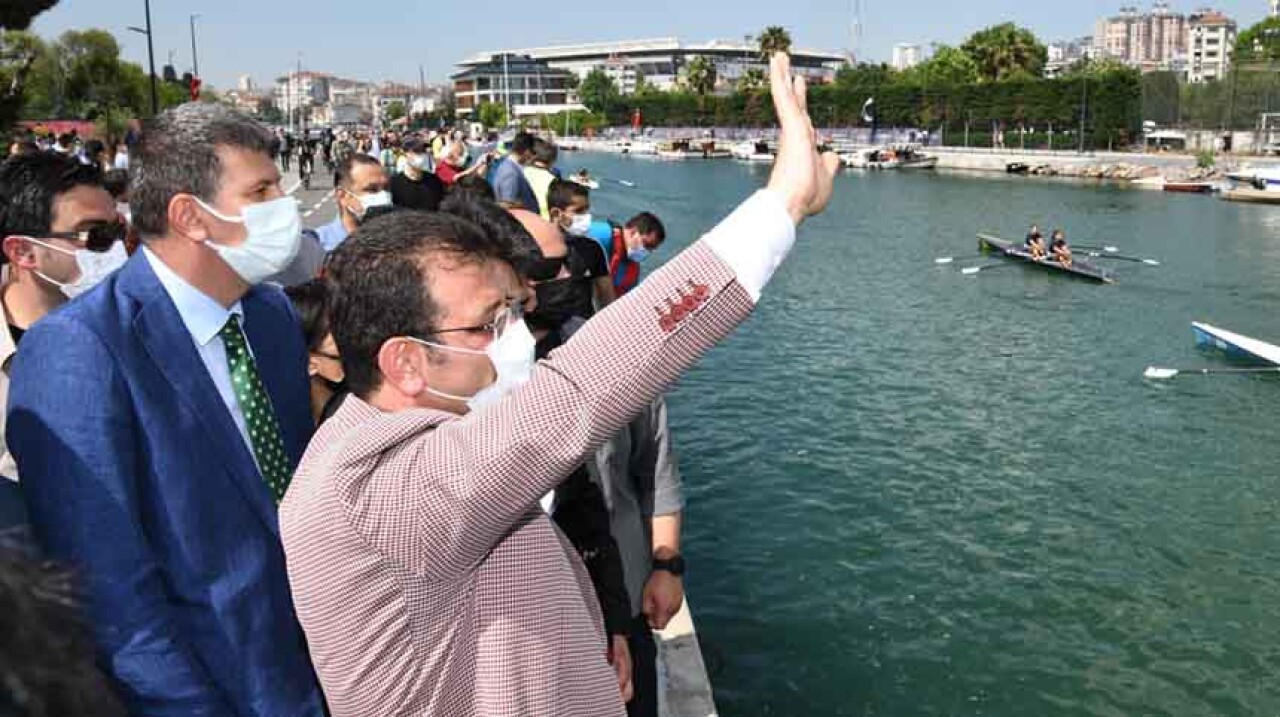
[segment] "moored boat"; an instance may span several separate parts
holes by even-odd
[[[1184,181],[1180,182],[1166,181],[1163,185],[1163,190],[1167,192],[1192,193],[1209,193],[1213,192],[1216,186],[1214,182],[1192,181]]]
[[[1193,322],[1192,329],[1198,345],[1216,348],[1238,358],[1280,366],[1280,346],[1275,345],[1199,322]]]
[[[1036,259],[1017,244],[992,235],[978,234],[979,250],[985,253],[997,253],[1010,260],[1019,261],[1054,271],[1071,275],[1101,283],[1115,283],[1110,273],[1095,264],[1078,258],[1073,260],[1071,266],[1066,266],[1053,259]]]
[[[734,158],[743,161],[751,162],[770,163],[774,161],[774,154],[766,140],[751,141],[744,142],[733,147],[731,151]]]
[[[1222,194],[1222,198],[1227,201],[1263,204],[1280,204],[1280,191],[1240,187],[1226,190]]]
[[[938,163],[938,157],[924,153],[918,145],[904,144],[888,147],[866,149],[842,154],[841,159],[845,167],[875,170],[913,169],[935,169]]]

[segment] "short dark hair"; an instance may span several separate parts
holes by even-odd
[[[554,179],[549,186],[547,197],[548,209],[568,209],[576,198],[581,198],[589,201],[590,197],[588,188],[575,182],[559,179]]]
[[[520,274],[524,275],[530,261],[542,258],[541,251],[536,241],[523,224],[506,209],[492,200],[472,195],[460,194],[452,194],[440,206],[441,211],[471,222],[488,235],[501,241],[510,247],[511,255],[510,261]]]
[[[376,359],[384,342],[400,336],[430,337],[440,313],[424,274],[433,254],[464,262],[497,261],[512,264],[511,245],[452,214],[401,210],[365,222],[331,254],[326,275],[331,282],[330,325],[342,359],[347,384],[355,395],[365,398],[382,383]]]
[[[17,154],[33,154],[41,151],[39,146],[33,139],[15,139],[10,143],[18,145],[19,150]]]
[[[95,139],[91,139],[86,142],[84,146],[85,154],[90,157],[94,157],[96,155],[106,151],[105,145],[102,141]]]
[[[633,217],[626,223],[625,227],[646,235],[651,234],[655,235],[657,244],[661,244],[665,241],[666,235],[665,227],[659,218],[650,212],[642,212]]]
[[[58,145],[65,146],[74,144],[76,140],[76,134],[67,132],[58,135],[56,141]]]
[[[81,613],[82,598],[69,572],[47,561],[38,561],[26,550],[5,541],[0,543],[0,613],[0,714],[17,717],[60,717],[64,715],[78,715],[82,717],[112,717],[125,714],[106,680],[95,666],[93,644],[88,626]]]
[[[352,153],[345,156],[338,165],[336,172],[336,178],[339,185],[349,187],[351,182],[351,178],[357,165],[381,167],[381,162],[370,155],[359,153]]]
[[[524,154],[530,152],[534,149],[537,139],[535,136],[527,132],[518,132],[512,140],[511,148],[511,152]]]
[[[304,283],[286,287],[284,291],[298,313],[305,342],[309,350],[313,352],[319,349],[325,337],[330,331],[329,315],[331,296],[330,286],[326,278],[316,278]]]
[[[558,149],[554,144],[538,137],[534,142],[533,150],[534,160],[549,166],[554,165],[558,158]]]
[[[425,152],[426,148],[425,144],[422,139],[415,136],[405,139],[402,145],[403,150],[407,153],[421,154]]]
[[[111,169],[102,174],[102,185],[117,201],[128,193],[130,177],[128,171],[124,169]]]
[[[0,238],[15,235],[39,237],[51,231],[54,220],[54,203],[58,196],[82,185],[101,186],[102,179],[100,171],[95,167],[83,164],[73,158],[58,153],[41,152],[13,156],[0,163]]]
[[[217,153],[218,148],[237,148],[269,155],[273,137],[267,128],[249,117],[220,104],[199,102],[184,104],[164,112],[144,124],[141,137],[131,158],[132,182],[130,197],[132,222],[143,239],[162,237],[168,230],[167,212],[170,201],[178,193],[188,193],[208,201],[218,192],[224,169]]]
[[[485,199],[492,201],[496,200],[496,195],[490,183],[478,174],[469,174],[455,181],[450,191],[450,196],[461,195],[467,195]]]

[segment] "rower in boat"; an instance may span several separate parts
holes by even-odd
[[[1024,242],[1024,247],[1027,252],[1031,254],[1034,259],[1038,261],[1042,259],[1046,256],[1046,251],[1042,235],[1037,225],[1033,224],[1026,236]]]
[[[1072,266],[1072,252],[1066,240],[1064,230],[1058,229],[1053,232],[1050,247],[1050,252],[1053,258],[1059,262],[1062,266],[1069,268]]]

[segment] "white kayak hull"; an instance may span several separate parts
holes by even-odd
[[[1270,364],[1280,366],[1280,346],[1275,345],[1199,322],[1193,322],[1192,327],[1198,345],[1212,347],[1238,357]]]

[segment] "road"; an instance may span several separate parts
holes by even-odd
[[[316,170],[311,177],[310,189],[303,189],[297,171],[296,160],[291,167],[291,171],[284,173],[282,177],[282,184],[286,192],[297,199],[305,228],[314,229],[333,220],[337,214],[333,194],[333,172],[327,171],[322,161],[316,160]]]

